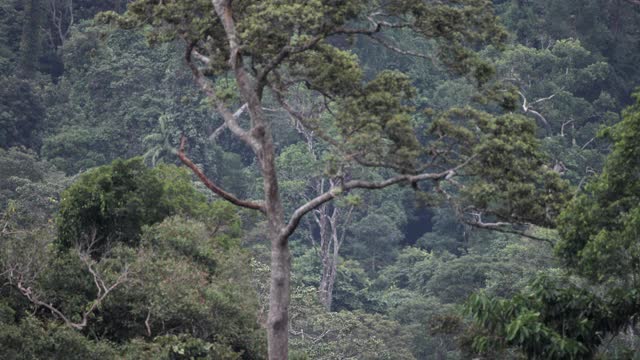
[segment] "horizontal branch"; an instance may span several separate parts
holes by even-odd
[[[194,174],[199,178],[206,187],[216,194],[232,204],[242,207],[250,209],[258,210],[264,214],[266,211],[264,205],[260,201],[243,200],[226,191],[211,181],[198,166],[195,165],[186,155],[184,151],[186,141],[186,137],[182,136],[179,150],[177,154],[182,163],[191,169]]]
[[[451,169],[437,173],[425,173],[417,175],[399,175],[379,182],[375,182],[360,180],[351,180],[340,186],[333,187],[329,190],[304,204],[294,211],[287,225],[281,233],[281,237],[285,239],[289,237],[295,230],[298,226],[303,216],[314,209],[335,198],[343,192],[355,189],[371,189],[369,190],[382,189],[400,183],[407,183],[414,184],[422,181],[429,180],[437,181],[453,177],[459,169],[467,165],[475,157],[474,155],[461,164]]]
[[[555,94],[550,95],[550,96],[538,99],[530,103],[530,106],[535,104],[550,100],[554,98],[556,94]]]
[[[538,241],[542,241],[554,246],[555,244],[553,240],[547,238],[537,237],[537,236],[528,234],[522,231],[514,230],[513,226],[520,224],[515,224],[504,222],[485,223],[481,221],[464,221],[464,223],[473,227],[482,229],[504,233],[517,235],[534,240]],[[523,225],[530,225],[528,224],[521,224]]]
[[[331,35],[343,34],[352,35],[358,34],[365,35],[372,35],[381,32],[383,28],[397,29],[408,28],[412,28],[412,24],[408,23],[392,23],[382,20],[378,20],[373,17],[380,14],[372,14],[367,17],[372,26],[372,27],[368,29],[358,28],[353,28],[341,27],[332,32]]]

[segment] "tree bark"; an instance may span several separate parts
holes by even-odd
[[[341,213],[339,209],[335,207],[331,210],[331,214],[329,217],[329,209],[326,203],[318,209],[319,216],[316,216],[316,221],[320,229],[320,256],[322,268],[321,280],[318,289],[319,300],[328,311],[332,309],[333,294],[333,290],[337,274],[337,266],[340,248],[346,229],[343,229],[343,233],[342,240],[339,235],[338,223]],[[351,210],[343,226],[346,226],[350,218]]]
[[[267,323],[269,359],[273,360],[288,359],[288,312],[290,297],[290,284],[291,258],[288,241],[288,235],[284,235],[284,211],[279,192],[275,163],[275,148],[269,125],[264,127],[258,138],[262,148],[261,162],[266,209],[268,221],[268,232],[271,245],[271,270],[269,308]],[[265,119],[263,117],[254,119],[254,123],[266,124]]]
[[[268,349],[269,359],[274,360],[283,360],[288,359],[288,316],[290,296],[290,283],[291,257],[288,245],[288,241],[284,238],[278,236],[272,239],[271,258],[271,264],[269,310],[267,323],[268,341]]]

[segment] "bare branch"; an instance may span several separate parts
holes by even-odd
[[[47,32],[51,43],[56,49],[61,48],[64,44],[74,23],[73,0],[48,0],[48,6],[50,22],[51,27],[48,32]],[[54,41],[51,33],[55,31],[57,36],[57,41]],[[57,8],[59,4],[60,8]]]
[[[128,269],[127,265],[114,282],[110,285],[106,284],[103,276],[98,270],[94,268],[95,261],[90,256],[91,248],[96,242],[96,234],[94,230],[90,236],[89,243],[85,248],[78,247],[78,255],[91,274],[95,285],[97,289],[97,297],[86,310],[82,312],[82,317],[80,322],[73,322],[63,313],[52,304],[41,300],[37,294],[27,283],[34,281],[36,274],[28,274],[30,265],[26,264],[25,271],[18,271],[15,267],[10,270],[9,277],[11,282],[14,282],[19,291],[31,302],[36,305],[47,309],[60,319],[68,326],[77,330],[81,330],[87,326],[89,317],[111,292],[127,281],[128,275]]]
[[[7,219],[3,226],[1,232],[0,230],[0,234],[8,234],[9,232],[7,230],[9,226],[10,222],[10,218],[8,221]]]
[[[522,91],[517,91],[521,97],[523,101],[522,108],[525,113],[531,113],[535,115],[544,125],[548,133],[550,133],[551,129],[549,124],[547,120],[538,112],[532,109],[531,105],[539,103],[548,100],[552,99],[555,95],[555,94],[545,98],[537,99],[529,105],[525,96]]]
[[[518,235],[524,237],[534,240],[546,242],[553,246],[555,244],[551,239],[543,238],[528,234],[524,232],[512,229],[515,226],[532,226],[532,224],[526,223],[519,223],[515,224],[506,222],[500,222],[486,223],[482,221],[482,213],[477,211],[475,212],[465,214],[465,211],[462,210],[460,206],[447,191],[440,187],[438,182],[436,186],[436,191],[443,194],[452,207],[458,219],[469,226],[499,232]],[[452,179],[447,179],[449,183],[453,184],[459,188],[463,188],[465,186]],[[469,219],[468,215],[470,215],[474,218]]]
[[[592,138],[584,144],[581,148],[581,150],[583,150],[597,138],[595,137]]]
[[[431,63],[435,65],[436,61],[432,56],[427,55],[409,50],[404,50],[397,47],[378,36],[374,34],[368,36],[383,46],[388,49],[396,53],[401,55],[417,57],[425,59],[431,61]]]
[[[565,126],[566,126],[570,124],[576,120],[572,119],[569,119],[571,120],[562,123],[561,127],[561,131],[560,136],[563,137],[565,136],[564,131]]]
[[[25,288],[21,281],[17,281],[16,285],[20,292],[31,302],[36,305],[44,307],[51,311],[53,314],[65,322],[66,325],[78,330],[81,330],[86,324],[79,323],[75,323],[70,320],[60,311],[51,304],[43,302],[36,297],[30,287]]]
[[[289,115],[296,123],[300,123],[302,126],[314,132],[314,134],[331,145],[338,149],[342,148],[341,144],[323,131],[317,126],[313,126],[304,115],[294,109],[285,99],[281,91],[272,87],[276,96],[277,101],[281,106]]]
[[[227,126],[226,122],[222,122],[224,123],[218,127],[209,137],[210,142],[211,141],[215,141],[220,135],[227,127]],[[247,108],[247,104],[246,103],[240,107],[237,111],[233,113],[233,116],[236,120],[237,121]]]
[[[466,224],[476,228],[484,229],[499,232],[510,234],[513,234],[528,238],[533,240],[542,241],[554,246],[555,244],[553,240],[546,238],[539,237],[532,235],[526,233],[522,231],[514,230],[513,227],[515,225],[525,225],[529,226],[531,224],[515,224],[504,222],[500,222],[486,223],[481,220],[469,220],[464,222]]]
[[[214,103],[219,114],[222,116],[226,126],[232,133],[246,144],[256,153],[260,152],[261,146],[257,141],[251,137],[249,133],[242,128],[238,123],[233,113],[230,112],[222,101],[218,98],[214,88],[211,85],[205,78],[201,71],[192,61],[192,56],[195,46],[194,42],[187,47],[185,54],[185,59],[194,77],[195,82],[201,89]]]
[[[372,27],[368,29],[364,29],[352,28],[340,27],[330,34],[351,34],[372,35],[380,32],[384,28],[398,29],[405,28],[411,28],[413,24],[407,23],[391,23],[383,20],[379,20],[375,19],[375,16],[382,15],[381,13],[373,13],[366,17],[372,25]]]
[[[234,195],[226,191],[211,181],[198,166],[193,163],[185,154],[184,150],[186,143],[186,137],[182,136],[179,150],[177,154],[183,164],[190,168],[192,171],[204,184],[208,188],[213,192],[232,204],[249,209],[259,210],[260,212],[265,213],[266,211],[263,203],[258,201],[244,200],[238,198]]]
[[[351,222],[352,218],[353,211],[355,207],[354,205],[351,205],[347,213],[346,219],[342,225],[343,226],[343,230],[336,247],[338,250],[344,242],[345,238],[346,238],[347,228]]]
[[[252,82],[243,65],[243,58],[241,52],[242,48],[238,40],[233,11],[230,0],[212,0],[215,10],[223,26],[229,45],[229,65],[233,71],[239,91],[244,100],[248,105],[248,109],[252,122],[251,140],[258,146],[252,148],[260,160],[262,149],[255,137],[261,133],[264,128],[264,115],[262,111],[261,100]],[[255,135],[253,130],[257,130]]]
[[[546,119],[538,112],[530,108],[526,111],[533,114],[538,117],[548,131],[550,131],[550,125]]]
[[[127,280],[128,273],[128,269],[126,266],[124,270],[112,285],[108,286],[105,283],[103,278],[93,267],[93,261],[88,254],[80,254],[80,257],[87,267],[88,271],[92,274],[95,283],[98,289],[98,298],[92,302],[91,307],[83,313],[82,322],[74,324],[68,324],[75,328],[80,329],[84,328],[87,324],[89,315],[98,307],[111,291],[112,291]]]
[[[297,227],[301,219],[305,214],[323,204],[337,197],[342,192],[360,188],[373,190],[386,188],[386,187],[401,183],[409,183],[414,184],[426,180],[438,181],[444,179],[448,179],[456,175],[457,171],[468,164],[475,156],[468,158],[465,162],[451,169],[438,173],[425,173],[417,175],[400,175],[378,182],[372,182],[360,180],[352,180],[340,186],[333,187],[329,190],[296,209],[292,215],[288,223],[281,233],[282,238],[290,236]]]
[[[210,58],[202,54],[195,49],[193,51],[193,57],[207,65],[211,62]]]
[[[151,329],[150,323],[151,309],[148,309],[148,312],[144,323],[147,331],[147,336],[151,337],[152,334]]]
[[[556,94],[553,94],[547,97],[538,99],[534,101],[530,104],[530,106],[535,104],[549,100],[550,100],[555,97]]]

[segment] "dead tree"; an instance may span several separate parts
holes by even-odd
[[[49,41],[52,47],[56,49],[61,49],[64,45],[65,42],[68,37],[72,27],[75,21],[73,0],[47,0],[46,3],[48,14],[50,30],[48,31]]]

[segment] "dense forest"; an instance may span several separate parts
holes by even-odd
[[[640,141],[640,0],[0,0],[0,359],[12,359],[640,359]]]

